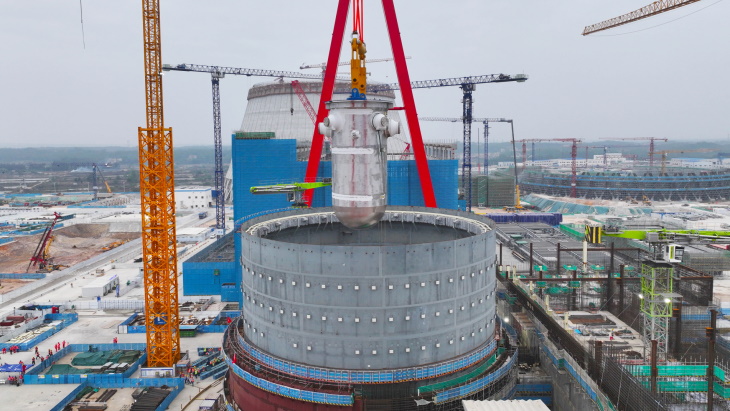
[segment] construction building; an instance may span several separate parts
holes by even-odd
[[[175,190],[175,194],[176,210],[183,210],[193,209],[197,210],[206,210],[214,205],[215,201],[213,197],[213,190],[208,187],[177,187]]]
[[[637,168],[633,170],[582,171],[577,173],[575,186],[577,198],[641,201],[646,197],[649,201],[693,201],[708,202],[730,199],[730,171],[724,170],[690,169],[684,168],[678,169],[668,168],[663,175],[656,169]],[[538,168],[528,168],[520,173],[520,190],[525,194],[533,193],[564,197],[571,196],[572,184],[571,170],[554,170]]]
[[[354,231],[342,226],[330,208],[295,210],[258,217],[242,223],[240,230],[244,304],[241,318],[227,331],[223,345],[230,368],[226,386],[235,404],[258,409],[370,409],[374,407],[403,410],[418,409],[418,400],[439,405],[440,409],[460,409],[460,398],[505,398],[516,382],[516,352],[497,345],[495,236],[488,219],[452,210],[411,207],[389,207],[383,220],[375,227]]]
[[[472,204],[482,207],[495,207],[500,208],[506,206],[513,206],[515,202],[515,182],[513,174],[498,171],[494,171],[487,175],[472,176]]]
[[[270,82],[254,86],[249,93],[241,131],[232,134],[232,164],[227,192],[233,197],[233,222],[237,228],[245,219],[274,210],[286,210],[292,207],[292,199],[285,194],[255,195],[250,192],[250,187],[303,181],[305,173],[313,124],[297,99],[292,100],[297,104],[292,113],[291,87],[289,83]],[[234,235],[228,234],[183,264],[183,289],[185,295],[222,295],[223,301],[236,302],[242,305],[240,251]],[[388,145],[394,144],[395,161],[388,161],[388,205],[423,206],[423,199],[418,182],[418,174],[415,162],[409,155],[402,160],[405,147],[398,139],[390,138]],[[436,199],[440,208],[458,209],[458,160],[454,159],[453,144],[438,144],[426,145]],[[312,207],[331,207],[331,188],[315,189]],[[318,100],[322,82],[301,82],[307,98],[315,104]],[[320,180],[331,176],[331,163],[323,160],[318,171]]]

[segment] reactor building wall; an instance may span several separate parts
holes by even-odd
[[[229,394],[242,410],[254,405],[256,409],[312,409],[314,402],[368,410],[367,403],[390,404],[398,409],[410,410],[418,398],[438,404],[458,404],[461,398],[500,398],[513,377],[514,352],[497,349],[495,234],[488,219],[459,211],[416,207],[389,207],[380,223],[366,230],[351,230],[340,223],[331,208],[297,210],[267,215],[244,222],[240,230],[243,301],[243,315],[228,330],[223,347],[231,369],[228,384]],[[425,389],[438,381],[440,390]],[[458,378],[468,372],[470,384]]]

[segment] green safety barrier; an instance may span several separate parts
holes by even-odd
[[[536,284],[537,287],[540,288],[545,288],[547,284],[547,282],[543,281],[537,281]]]
[[[724,370],[718,367],[719,366],[714,366],[714,373],[715,377],[716,377],[725,383],[730,383],[730,381],[726,378],[727,376]]]
[[[423,386],[418,388],[418,394],[423,395],[431,392],[448,388],[466,383],[469,380],[482,374],[495,363],[499,353],[489,357],[486,362],[474,370],[460,377],[429,385]]]
[[[570,281],[569,283],[569,287],[572,288],[580,288],[580,282],[578,281]]]
[[[724,399],[728,399],[730,396],[730,387],[726,387],[721,385],[716,382],[713,385],[714,392],[718,395],[722,397]]]
[[[707,383],[702,381],[657,381],[657,390],[663,392],[707,392]],[[646,388],[650,388],[650,381],[642,381],[642,383]]]
[[[702,377],[706,376],[707,370],[707,365],[677,365],[673,366],[657,366],[659,378],[666,377]],[[628,368],[633,375],[641,377],[650,377],[651,373],[651,366],[632,366]],[[730,381],[726,380],[726,372],[717,366],[714,366],[714,374],[716,378],[726,383],[730,382]]]
[[[573,271],[577,270],[577,266],[569,265],[565,264],[567,265],[563,265],[564,270]]]
[[[591,265],[591,268],[594,270],[605,270],[605,266],[599,265]]]

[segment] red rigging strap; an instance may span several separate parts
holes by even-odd
[[[324,121],[324,119],[328,114],[325,103],[331,99],[335,84],[335,80],[340,52],[342,46],[350,0],[339,0],[328,58],[317,113],[316,123],[315,121],[311,150],[305,176],[305,182],[315,182],[318,172],[324,137],[318,130],[318,124]],[[313,189],[305,190],[303,198],[307,205],[311,206],[312,201]]]
[[[414,154],[420,180],[425,206],[435,208],[437,206],[419,123],[402,43],[396,15],[393,0],[383,0],[383,7],[394,57],[395,64],[405,109],[406,119],[410,130],[412,142],[411,148]],[[317,125],[329,114],[324,104],[331,99],[335,83],[336,70],[343,39],[349,5],[349,0],[339,0],[330,48],[314,130],[310,155],[305,177],[305,182],[316,182],[323,142],[323,136],[319,133]],[[304,192],[303,198],[307,205],[311,207],[313,188]],[[362,0],[352,0],[356,2],[355,9],[362,8]],[[362,24],[362,13],[360,13],[359,23]]]
[[[353,32],[357,32],[359,35],[360,42],[364,42],[363,25],[363,15],[364,17],[363,8],[363,0],[353,0]]]
[[[413,151],[419,175],[425,207],[437,207],[421,132],[410,80],[403,47],[394,6],[393,0],[382,0],[383,7],[391,44],[397,74],[405,109],[406,118],[410,131],[412,143],[411,147]]]

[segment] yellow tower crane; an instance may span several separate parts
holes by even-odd
[[[139,148],[141,204],[142,216],[142,240],[146,325],[147,367],[173,367],[179,358],[180,352],[176,242],[172,129],[164,127],[163,112],[162,72],[159,0],[143,0],[143,35],[146,102],[146,128],[138,128]]]

